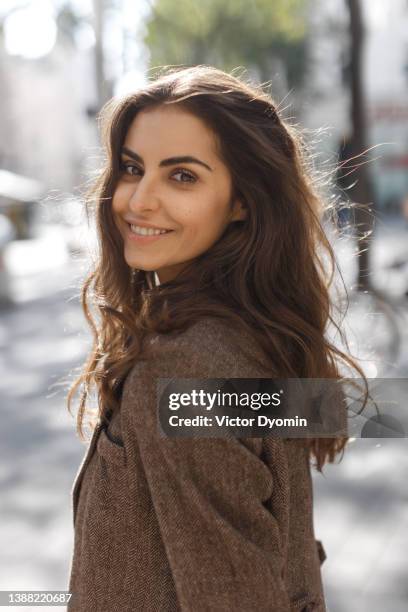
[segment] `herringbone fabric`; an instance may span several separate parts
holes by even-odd
[[[75,538],[69,586],[73,596],[67,610],[71,612],[275,612],[305,611],[325,612],[320,566],[325,551],[315,539],[313,521],[313,495],[309,461],[303,440],[272,438],[164,438],[159,429],[156,404],[156,378],[265,378],[269,375],[254,362],[259,350],[250,336],[233,333],[226,323],[207,317],[180,334],[158,334],[148,337],[141,357],[126,378],[119,412],[114,413],[108,427],[97,426],[74,484],[73,499]]]

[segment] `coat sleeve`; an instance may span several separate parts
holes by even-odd
[[[197,351],[190,352],[183,346],[183,355],[176,351],[167,350],[165,354],[156,356],[152,365],[145,364],[132,378],[127,396],[132,416],[132,434],[138,447],[173,577],[180,607],[183,612],[213,612],[230,611],[289,612],[290,606],[282,572],[284,562],[278,522],[264,504],[271,495],[274,483],[271,471],[260,457],[262,442],[260,438],[246,439],[245,443],[237,438],[167,438],[160,432],[156,403],[156,378],[216,378],[239,377],[238,373],[221,367],[231,357],[217,352],[217,357],[205,354],[206,348],[201,345],[197,369]]]

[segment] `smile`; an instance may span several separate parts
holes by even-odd
[[[140,226],[130,224],[130,228],[133,233],[138,235],[147,236],[159,235],[162,234],[167,233],[172,230],[166,230],[158,228],[147,228]]]
[[[128,224],[129,232],[128,230],[127,236],[130,241],[135,242],[139,244],[149,244],[157,240],[161,240],[175,230],[166,230],[158,228],[146,228],[136,225]]]

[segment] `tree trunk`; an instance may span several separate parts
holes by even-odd
[[[363,24],[360,0],[346,0],[350,19],[350,63],[349,70],[351,100],[350,105],[350,115],[352,131],[351,146],[352,157],[359,155],[367,150],[367,130],[365,100],[362,65],[365,33]],[[357,183],[350,191],[350,196],[358,205],[355,210],[355,222],[357,230],[357,237],[361,236],[357,244],[360,253],[358,263],[358,290],[371,290],[370,273],[370,238],[366,235],[373,228],[372,215],[369,210],[370,204],[374,200],[365,158],[351,161],[353,165],[361,164],[352,175]]]
[[[106,80],[104,66],[105,61],[104,54],[104,48],[103,44],[104,38],[104,18],[105,0],[93,0],[95,41],[95,71],[97,98],[97,113],[101,108],[113,95],[112,88],[112,84]]]

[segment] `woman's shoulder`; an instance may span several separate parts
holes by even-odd
[[[193,371],[201,372],[203,376],[224,378],[228,377],[245,378],[253,378],[265,375],[266,370],[260,365],[264,357],[261,349],[252,335],[244,329],[238,329],[230,324],[227,320],[213,317],[203,317],[192,324],[185,330],[164,334],[158,333],[150,334],[146,339],[144,345],[144,356],[147,363],[166,364],[176,371],[181,367]]]

